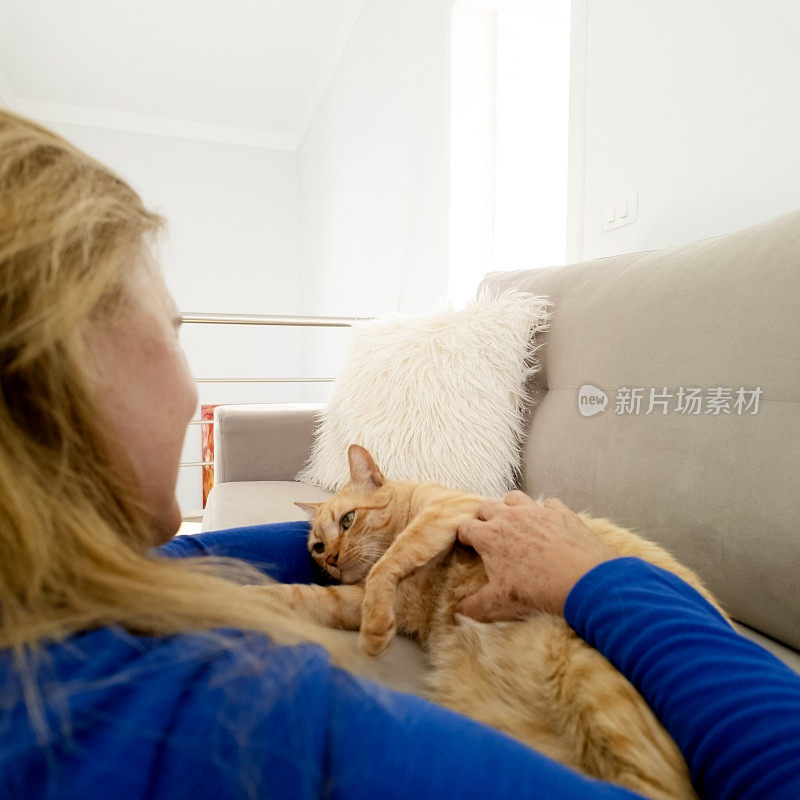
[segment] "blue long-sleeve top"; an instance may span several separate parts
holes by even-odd
[[[313,645],[278,647],[262,634],[223,630],[215,637],[199,633],[153,638],[104,627],[43,648],[38,675],[49,734],[37,738],[23,699],[23,687],[9,654],[0,652],[0,798],[136,798],[364,798],[555,798],[559,800],[635,798],[632,792],[585,778],[493,730],[412,696],[392,692],[334,667],[324,649]],[[623,558],[600,565],[581,579],[566,601],[565,616],[578,633],[607,656],[637,686],[683,750],[701,797],[800,799],[800,678],[766,651],[737,635],[709,604],[679,579],[637,559]],[[306,525],[288,524],[178,538],[161,549],[164,557],[211,554],[245,558],[283,581],[310,581],[316,577],[305,549]]]

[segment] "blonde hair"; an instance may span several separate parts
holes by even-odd
[[[298,618],[269,599],[240,586],[265,579],[248,565],[204,558],[172,560],[150,555],[147,517],[142,510],[132,470],[119,467],[119,456],[112,458],[100,408],[96,409],[82,333],[96,310],[120,295],[134,256],[162,226],[163,219],[147,210],[134,190],[112,172],[52,132],[15,115],[0,110],[0,644],[22,656],[42,643],[57,641],[79,631],[110,625],[152,635],[230,627],[268,633],[276,642],[318,641],[344,662],[349,658],[335,634]]]

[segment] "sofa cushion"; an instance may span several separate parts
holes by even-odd
[[[755,630],[744,625],[735,623],[734,626],[739,633],[769,651],[780,660],[800,675],[800,652],[792,648],[786,646],[770,638]]]
[[[202,531],[217,530],[266,523],[308,519],[308,513],[294,505],[294,501],[309,502],[321,502],[332,495],[314,486],[294,481],[236,481],[217,484],[210,492],[204,513]]]
[[[490,274],[484,284],[493,292],[515,289],[549,295],[554,303],[551,326],[540,354],[542,369],[534,379],[539,401],[531,416],[524,457],[522,488],[530,494],[556,496],[575,509],[610,518],[658,542],[701,575],[732,616],[778,640],[800,648],[800,393],[798,299],[800,295],[800,211],[740,232],[659,251],[623,255],[558,268]],[[762,389],[757,413],[717,413],[683,414],[674,410],[675,396],[664,414],[658,405],[648,414],[650,388],[660,394],[665,387],[674,395],[682,388]],[[608,407],[588,417],[579,412],[579,390],[588,384],[607,393]],[[644,388],[646,397],[640,413],[616,413],[620,389]]]

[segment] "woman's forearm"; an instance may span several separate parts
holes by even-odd
[[[682,580],[639,559],[623,558],[600,564],[584,576],[569,594],[564,611],[567,620],[580,636],[606,656],[638,689],[676,741],[689,765],[694,783],[701,796],[716,799],[738,798],[779,800],[800,797],[800,677],[764,649],[737,634],[712,606]]]
[[[307,541],[309,526],[308,522],[287,522],[282,523],[259,525],[175,537],[170,542],[152,551],[166,557],[179,558],[202,556],[215,556],[241,559],[256,567],[278,581],[289,583],[308,583],[321,581],[323,577],[311,558],[307,548]]]

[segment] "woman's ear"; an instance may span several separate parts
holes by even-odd
[[[295,501],[295,505],[300,508],[309,513],[313,517],[316,513],[317,509],[324,504],[320,502],[316,503],[309,503],[305,502]]]
[[[351,482],[366,487],[375,489],[383,485],[386,480],[371,455],[365,448],[352,443],[348,449],[348,457]]]

